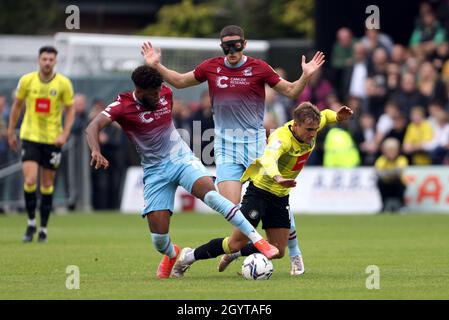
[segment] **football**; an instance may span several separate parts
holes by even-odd
[[[274,269],[271,261],[266,258],[263,254],[258,253],[254,253],[244,259],[242,266],[242,274],[245,279],[252,280],[268,280],[272,275]]]

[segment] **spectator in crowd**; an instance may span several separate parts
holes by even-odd
[[[426,10],[421,13],[420,17],[420,21],[414,30],[411,36],[409,44],[414,52],[420,51],[424,52],[426,56],[431,56],[434,52],[438,46],[448,39],[446,37],[446,32],[439,22],[436,18],[435,13],[431,10]]]
[[[350,29],[346,27],[338,29],[336,36],[336,40],[337,40],[333,46],[331,54],[331,66],[333,69],[333,73],[332,82],[340,87],[337,88],[339,97],[341,99],[345,98],[344,93],[342,90],[343,88],[338,85],[342,82],[344,70],[352,65],[353,49],[355,42],[356,42]]]
[[[391,54],[391,62],[397,64],[398,66],[402,66],[405,65],[408,55],[408,53],[406,47],[400,44],[395,44],[393,47]]]
[[[415,56],[409,56],[406,61],[405,65],[403,66],[403,70],[402,74],[409,73],[413,75],[419,74],[418,73],[420,64],[421,64],[424,58],[420,56],[417,54],[413,55]]]
[[[73,123],[72,129],[72,133],[75,137],[76,136],[84,135],[84,130],[86,126],[89,119],[88,118],[88,114],[86,108],[87,103],[86,102],[86,95],[78,93],[74,95],[74,99],[75,117],[74,125]]]
[[[75,181],[74,186],[82,186],[82,181],[83,177],[81,173],[83,171],[83,167],[88,160],[88,153],[84,138],[84,130],[88,123],[88,114],[86,109],[87,99],[84,94],[77,93],[74,97],[75,118],[71,133],[71,138],[73,141],[73,150],[79,160],[74,163],[76,175],[74,175]],[[66,165],[62,167],[61,173],[63,173],[65,177],[66,192],[73,195],[70,198],[73,202],[67,204],[69,210],[74,210],[76,207],[76,203],[81,192],[76,188],[68,190],[69,186],[67,179],[68,179],[68,166]],[[63,161],[67,160],[63,153]],[[86,157],[85,161],[83,161],[83,157]]]
[[[329,94],[334,90],[330,82],[322,77],[321,69],[318,69],[311,77],[308,84],[305,88],[300,96],[298,97],[297,104],[307,101],[309,101],[313,104],[317,106],[320,111],[327,108],[326,102],[326,98],[328,94]]]
[[[376,160],[378,148],[376,143],[375,136],[375,125],[376,123],[374,118],[370,113],[365,113],[360,116],[359,121],[359,128],[355,131],[353,135],[354,141],[360,152],[361,165],[368,166],[372,166]]]
[[[347,106],[353,110],[353,116],[347,121],[348,125],[348,129],[351,133],[356,131],[359,127],[359,119],[360,117],[364,112],[362,99],[359,98],[354,96],[349,96],[346,101],[346,106]]]
[[[388,64],[387,69],[387,90],[388,94],[386,95],[390,96],[393,93],[398,90],[400,86],[401,74],[401,68],[399,64],[392,62]]]
[[[411,110],[411,116],[410,114],[411,121],[407,127],[405,137],[404,136],[403,149],[404,153],[410,157],[412,165],[429,165],[431,162],[430,156],[426,148],[426,144],[433,140],[433,136],[432,127],[425,117],[425,112],[423,107],[419,106],[414,106]]]
[[[424,105],[425,99],[418,90],[415,83],[415,78],[413,74],[407,72],[402,76],[400,89],[395,93],[393,94],[392,98],[398,105],[401,112],[407,115],[409,115],[412,107],[418,105]]]
[[[383,111],[387,93],[388,93],[387,78],[388,55],[386,50],[383,48],[376,48],[373,54],[372,62],[372,66],[368,73],[368,77],[366,83],[366,90],[368,98],[368,111],[375,116],[376,120]]]
[[[381,195],[382,203],[382,211],[394,211],[399,210],[404,207],[404,195],[406,187],[404,182],[403,169],[408,166],[408,161],[406,157],[400,154],[400,145],[399,141],[393,138],[388,138],[381,145],[382,155],[376,160],[375,165],[378,176],[378,181],[377,183],[379,191]]]
[[[433,138],[431,142],[425,145],[425,149],[429,151],[430,153],[432,164],[436,165],[447,164],[448,160],[449,152],[449,124],[448,113],[442,108],[434,109],[433,114],[434,112],[434,121],[431,122],[433,133]]]
[[[367,96],[365,84],[368,76],[368,72],[366,50],[363,44],[359,42],[354,45],[353,55],[352,59],[353,63],[345,69],[343,78],[342,83],[344,95],[345,99],[347,95],[361,99],[362,99],[363,105],[367,105],[366,104],[365,100]]]
[[[402,145],[404,144],[403,143],[407,127],[408,121],[407,123],[407,118],[403,113],[399,112],[396,116],[393,116],[393,128],[385,134],[384,138],[380,141],[382,142],[386,140],[388,138],[393,138],[397,139],[400,143]]]
[[[214,152],[213,148],[214,134],[214,123],[213,116],[212,107],[209,95],[209,92],[206,90],[202,92],[199,107],[197,111],[192,115],[191,119],[194,127],[193,132],[193,144],[192,148],[196,155],[202,162],[205,165],[214,165]],[[197,131],[194,126],[201,126],[200,135],[196,135]],[[200,146],[200,149],[197,147]]]
[[[395,102],[390,100],[386,103],[385,107],[384,112],[380,117],[376,125],[376,142],[379,146],[386,134],[393,129],[394,123],[394,118],[398,116],[400,112],[398,106]]]
[[[433,65],[437,73],[441,74],[443,70],[444,66],[445,66],[449,59],[449,43],[446,41],[438,45],[438,46],[434,54],[429,59]]]
[[[427,112],[428,110],[428,115],[429,115],[427,119],[433,128],[435,128],[437,126],[438,118],[438,114],[442,111],[444,111],[444,105],[439,101],[441,100],[431,100],[428,105]]]
[[[288,97],[281,94],[277,94],[275,99],[277,103],[279,103],[284,106],[285,111],[287,115],[287,121],[293,118],[292,115],[293,109],[297,106],[295,101],[292,99]],[[275,68],[275,72],[283,79],[287,79],[287,74],[285,70],[285,69],[278,67],[279,68]]]
[[[265,116],[269,115],[273,118],[273,122],[274,128],[270,129],[275,129],[289,120],[289,116],[287,108],[280,102],[277,98],[279,94],[273,89],[269,86],[265,84],[265,103],[266,109]],[[266,128],[268,131],[270,130]]]
[[[359,152],[349,132],[344,127],[345,123],[340,123],[339,126],[330,129],[327,134],[324,141],[324,147],[323,164],[325,167],[338,168],[352,168],[360,165],[360,157]]]
[[[174,98],[173,101],[173,111],[172,109],[173,120],[175,127],[178,131],[185,142],[190,146],[192,141],[192,131],[193,131],[191,119],[191,111],[188,105],[183,101],[179,99]]]
[[[384,33],[383,33],[376,29],[365,29],[365,36],[360,40],[365,47],[368,53],[368,56],[371,57],[376,49],[381,48],[385,49],[388,55],[392,54],[393,46],[393,42],[390,36]]]
[[[106,128],[99,133],[99,137],[102,153],[108,160],[113,169],[103,170],[96,170],[92,167],[91,174],[92,196],[92,207],[96,210],[118,209],[120,202],[120,188],[124,173],[124,162],[120,151],[123,144],[123,135],[117,123]],[[104,110],[106,107],[102,99],[94,99],[93,106],[89,115],[89,121],[91,121],[96,115]]]
[[[431,63],[426,61],[421,64],[419,70],[417,87],[420,93],[423,98],[423,106],[426,108],[430,100],[439,100],[445,102],[447,97],[446,90],[445,86],[443,82],[439,80],[439,76]]]

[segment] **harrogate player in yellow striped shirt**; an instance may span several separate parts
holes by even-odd
[[[20,139],[45,144],[57,144],[58,137],[63,133],[62,122],[63,107],[70,108],[73,104],[73,91],[71,81],[66,77],[58,73],[54,74],[53,78],[46,82],[42,81],[37,70],[22,76],[19,82],[16,92],[16,98],[21,101],[25,101],[25,115],[20,130]]]
[[[290,228],[294,222],[290,220],[290,215],[288,194],[290,189],[296,185],[295,179],[303,167],[315,145],[317,134],[325,125],[349,119],[354,112],[344,105],[336,112],[329,110],[320,111],[311,102],[303,102],[293,111],[293,120],[273,132],[263,155],[250,165],[241,178],[241,182],[251,180],[241,203],[241,211],[249,222],[256,227],[261,220],[269,242],[278,248],[280,254],[274,258],[282,258],[289,240]],[[173,269],[173,276],[182,276],[191,264],[197,260],[201,260],[213,258],[225,253],[219,264],[219,272],[224,271],[231,261],[240,256],[246,256],[259,252],[252,243],[247,244],[248,240],[245,235],[235,229],[231,237],[214,239],[207,243],[193,250],[188,248],[182,250],[180,256]],[[299,270],[291,269],[291,275],[301,275],[304,271],[301,254],[296,257],[301,260]]]
[[[58,73],[53,73],[56,62],[57,50],[53,47],[47,46],[40,48],[38,57],[39,71],[29,73],[21,77],[16,92],[16,97],[11,111],[8,128],[8,142],[12,150],[17,150],[18,145],[15,128],[25,103],[25,114],[20,129],[21,151],[23,166],[25,201],[29,219],[28,226],[23,239],[24,243],[32,241],[36,229],[35,212],[37,200],[36,193],[39,167],[42,168],[40,187],[40,192],[42,196],[40,208],[41,218],[41,226],[39,234],[39,242],[47,242],[47,224],[52,206],[54,178],[60,163],[62,146],[67,142],[75,116],[75,111],[73,107],[73,92],[72,85],[69,79]],[[62,112],[65,111],[64,128],[62,124]]]
[[[336,112],[327,109],[322,111],[317,129],[314,126],[303,128],[295,124],[295,120],[288,121],[284,126],[277,129],[270,135],[268,143],[263,155],[250,165],[241,178],[242,183],[251,180],[254,186],[269,192],[279,197],[288,195],[291,187],[295,185],[292,181],[286,182],[286,180],[294,180],[299,174],[314,148],[316,134],[328,124],[336,123]]]

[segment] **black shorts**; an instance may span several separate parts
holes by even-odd
[[[243,198],[240,209],[248,221],[256,228],[261,219],[262,220],[262,229],[281,228],[286,228],[290,229],[289,196],[279,197],[269,192],[256,187],[251,183],[250,183]]]
[[[57,147],[53,145],[38,143],[25,140],[22,140],[22,149],[21,154],[22,158],[22,162],[27,161],[32,161],[36,162],[45,169],[56,170],[58,169],[61,161],[61,148]]]

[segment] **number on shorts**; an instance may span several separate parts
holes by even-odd
[[[59,167],[61,160],[61,153],[59,152],[52,152],[51,155],[50,164],[51,164],[55,167]]]

